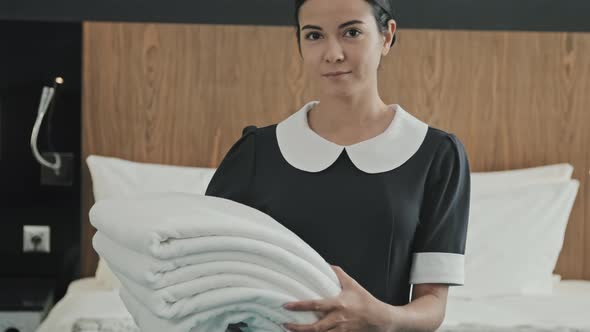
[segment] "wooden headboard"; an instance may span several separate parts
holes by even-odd
[[[82,184],[82,275],[93,276],[98,261],[90,242],[94,231],[88,220],[88,212],[93,203],[91,181],[85,159],[89,154],[107,155],[137,161],[190,166],[215,167],[247,124],[262,126],[281,121],[315,96],[303,71],[292,27],[85,22],[83,35]],[[403,30],[398,33],[398,43],[384,60],[380,74],[380,93],[386,103],[397,103],[425,122],[458,135],[466,147],[473,171],[491,171],[567,162],[575,166],[574,176],[581,184],[566,233],[566,237],[556,270],[565,279],[590,279],[590,129],[590,33],[566,33],[483,31]]]

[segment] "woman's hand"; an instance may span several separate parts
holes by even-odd
[[[355,332],[377,332],[394,331],[393,320],[390,309],[388,310],[389,305],[377,299],[373,296],[338,266],[331,265],[337,276],[342,287],[342,291],[338,296],[326,299],[292,302],[285,304],[286,309],[297,311],[313,311],[320,312],[321,319],[315,323],[310,325],[291,324],[287,323],[283,325],[287,330],[295,332],[320,332],[325,331],[336,332],[340,331]]]

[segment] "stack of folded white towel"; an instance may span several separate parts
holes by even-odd
[[[121,281],[120,297],[142,331],[224,331],[228,325],[242,322],[248,324],[247,331],[283,331],[281,323],[311,324],[319,319],[318,313],[286,310],[281,306],[287,302],[336,297],[341,290],[338,278],[328,263],[314,250],[300,238],[271,217],[253,208],[222,198],[183,193],[152,193],[125,199],[109,199],[98,201],[90,211],[90,221],[98,231],[93,239],[94,248]]]

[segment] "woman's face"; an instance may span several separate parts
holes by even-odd
[[[392,36],[395,31],[395,22],[390,19],[390,37],[379,31],[371,5],[365,0],[307,0],[300,8],[299,17],[301,49],[305,70],[310,77],[318,82],[323,94],[342,95],[352,95],[376,83],[377,77],[377,70],[381,56],[387,54]],[[329,75],[335,72],[346,72],[340,75]]]

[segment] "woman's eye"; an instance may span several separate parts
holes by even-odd
[[[316,32],[311,32],[306,35],[306,39],[311,40],[315,40],[318,38],[311,38],[311,36],[317,36],[319,39],[320,34]]]
[[[351,30],[347,30],[346,33],[353,32],[355,33],[351,36],[353,37],[356,37],[362,33],[359,30],[355,29],[349,29]]]

